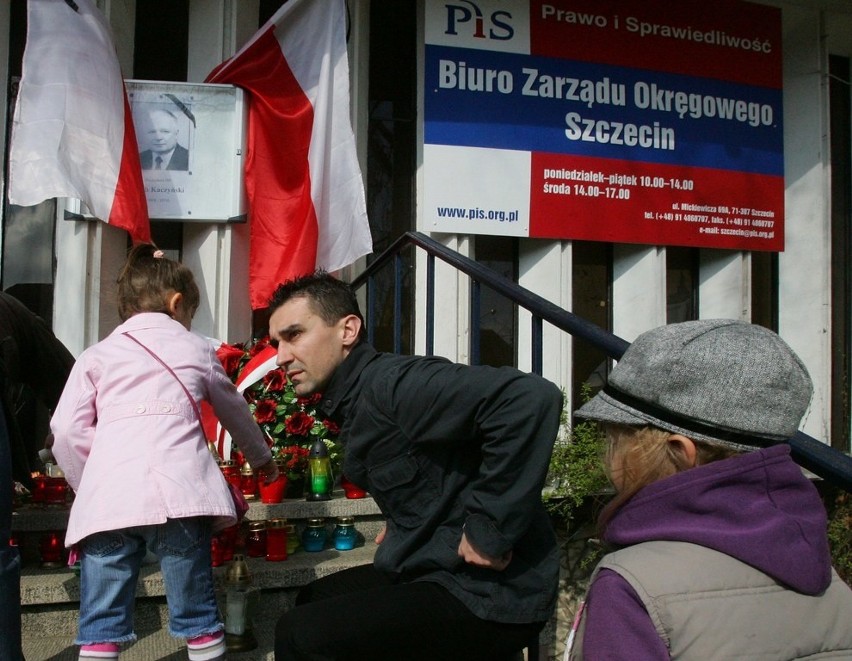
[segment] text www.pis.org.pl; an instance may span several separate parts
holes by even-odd
[[[518,210],[505,210],[485,209],[477,207],[466,208],[448,207],[437,207],[437,214],[439,218],[452,218],[464,220],[486,220],[502,222],[517,222],[519,215]]]

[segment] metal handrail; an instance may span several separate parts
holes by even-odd
[[[606,353],[610,357],[619,358],[629,345],[627,341],[612,334],[583,318],[563,309],[483,265],[448,248],[419,232],[407,232],[398,238],[370,264],[368,268],[352,281],[353,288],[357,289],[366,283],[408,245],[414,245],[469,276],[475,281],[486,285],[528,311],[535,317],[548,322],[559,329],[586,340]],[[431,308],[426,314],[432,314]]]
[[[420,232],[407,232],[398,238],[369,265],[367,269],[356,277],[351,284],[355,290],[366,284],[370,293],[377,273],[388,264],[394,264],[395,292],[394,337],[394,350],[399,353],[401,345],[400,300],[402,271],[400,253],[406,248],[412,245],[427,252],[427,312],[426,329],[427,353],[432,354],[434,334],[434,259],[437,258],[469,276],[476,286],[485,285],[528,311],[532,317],[533,355],[532,359],[533,371],[541,374],[541,322],[544,321],[563,331],[588,342],[614,360],[619,360],[630,343],[571,312],[563,309],[481,264],[446,247]],[[852,493],[852,457],[833,448],[801,431],[788,441],[794,459],[803,467],[833,485]]]

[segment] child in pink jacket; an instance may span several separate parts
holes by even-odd
[[[190,661],[224,657],[224,633],[215,598],[210,552],[212,532],[236,523],[234,504],[226,482],[209,449],[197,415],[197,401],[208,400],[220,420],[236,440],[251,466],[272,481],[278,473],[270,451],[246,404],[224,372],[209,341],[188,331],[199,302],[199,291],[190,270],[147,243],[133,248],[118,279],[118,309],[123,323],[106,338],[83,352],[76,362],[50,424],[55,438],[53,452],[76,496],[67,527],[66,546],[78,545],[81,564],[81,586],[79,628],[76,643],[81,646],[79,659],[119,658],[119,644],[136,638],[133,628],[134,600],[140,565],[147,548],[158,556],[165,585],[171,635],[187,640]]]

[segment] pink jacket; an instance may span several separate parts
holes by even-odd
[[[173,369],[197,401],[207,399],[254,469],[270,461],[271,453],[244,400],[227,377],[209,341],[186,330],[180,323],[161,313],[140,313],[130,318],[105,339],[84,351],[75,363],[51,422],[54,454],[76,496],[70,514],[65,543],[71,545],[95,532],[162,523],[168,518],[214,516],[214,530],[236,523],[234,507],[226,482],[211,452],[189,399],[174,377],[139,345],[121,333],[129,331]]]

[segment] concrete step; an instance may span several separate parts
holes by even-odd
[[[262,558],[246,558],[254,587],[264,589],[297,588],[317,578],[351,567],[372,562],[377,545],[370,539],[361,547],[346,551],[328,549],[318,552],[298,551],[281,562],[269,562]],[[21,602],[23,607],[53,604],[75,604],[79,603],[79,579],[71,568],[65,567],[54,569],[29,568],[25,567],[21,579]],[[164,583],[157,563],[143,566],[137,586],[137,598],[165,596]],[[212,568],[217,586],[223,586],[227,565]]]
[[[279,615],[291,606],[299,588],[315,579],[346,568],[371,562],[376,549],[374,538],[385,524],[379,510],[372,498],[346,499],[341,491],[328,501],[310,502],[303,499],[290,499],[278,504],[268,504],[252,501],[245,522],[284,518],[294,523],[300,533],[307,518],[324,518],[330,535],[338,516],[355,516],[355,526],[365,539],[364,545],[346,552],[328,548],[319,552],[307,552],[300,549],[281,562],[269,562],[262,558],[247,558],[253,586],[259,590],[257,614],[254,631],[258,646],[255,650],[228,654],[229,659],[273,659],[274,626]],[[22,622],[24,653],[27,661],[43,659],[52,661],[77,660],[77,648],[72,644],[76,635],[79,604],[79,576],[68,566],[43,568],[39,556],[39,543],[48,532],[55,532],[63,537],[69,513],[69,508],[26,504],[14,511],[13,530],[19,542],[24,562],[21,580]],[[162,576],[155,561],[142,567],[138,583],[134,624],[139,640],[122,650],[122,660],[186,659],[184,643],[168,635],[168,614]],[[226,565],[212,568],[218,591],[224,590]]]
[[[135,612],[135,628],[138,638],[136,642],[122,646],[121,661],[183,661],[187,658],[184,643],[170,636],[167,629],[168,616],[164,598],[154,598],[138,599]],[[54,623],[48,618],[39,618],[36,628],[31,621],[25,623],[22,643],[24,656],[27,661],[77,661],[78,649],[73,643],[76,632],[76,620],[70,628],[60,621]],[[231,661],[273,661],[274,629],[278,616],[292,606],[293,592],[288,590],[263,590],[261,594],[256,615],[253,621],[253,635],[258,647],[242,652],[229,652],[227,658]],[[50,610],[63,607],[59,605],[37,607]],[[76,608],[73,612],[76,618]]]
[[[365,537],[365,546],[344,552],[328,549],[314,554],[300,550],[282,562],[269,562],[261,558],[247,558],[254,586],[260,590],[253,631],[258,647],[249,651],[227,653],[230,661],[273,661],[274,628],[279,616],[292,606],[298,588],[314,579],[346,568],[371,562],[376,550],[374,538],[385,522],[372,498],[348,500],[340,496],[330,501],[311,503],[301,500],[289,500],[275,506],[253,502],[247,515],[247,520],[265,520],[271,518],[287,518],[301,526],[306,518],[324,517],[330,527],[337,516],[356,516],[356,527]],[[78,649],[72,644],[76,635],[79,603],[79,579],[70,568],[42,569],[37,557],[25,564],[21,582],[22,598],[23,650],[26,661],[77,661]],[[185,644],[167,634],[168,618],[163,582],[156,563],[143,567],[137,588],[136,608],[134,613],[137,641],[123,647],[121,661],[184,661],[186,657]],[[555,617],[541,635],[541,655],[537,661],[562,659],[561,648],[573,617],[577,597],[572,588],[566,585]],[[14,531],[31,542],[37,541],[45,531],[65,529],[68,510],[25,506],[15,512]],[[217,584],[222,587],[227,566],[213,568]]]
[[[269,562],[261,558],[247,558],[253,586],[260,591],[254,622],[254,634],[259,647],[254,651],[228,655],[230,659],[272,659],[275,623],[280,615],[292,606],[298,589],[312,580],[346,568],[371,563],[377,546],[369,540],[364,546],[348,551],[329,549],[318,552],[298,551],[281,562]],[[25,659],[76,660],[77,651],[73,644],[76,634],[79,603],[79,579],[70,568],[55,569],[31,569],[22,576],[22,624]],[[122,652],[122,660],[182,659],[186,657],[183,643],[168,635],[168,614],[162,577],[156,564],[144,566],[138,582],[134,624],[139,640]],[[218,593],[224,590],[227,564],[213,569]]]

